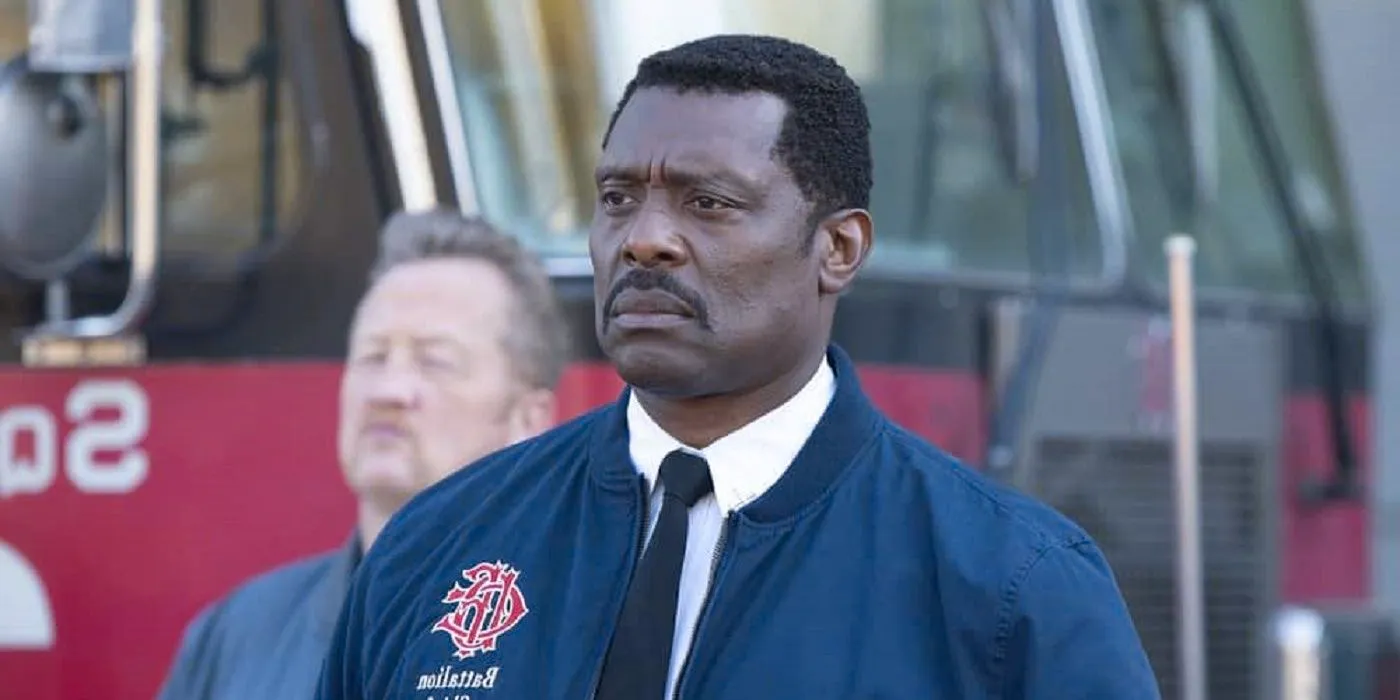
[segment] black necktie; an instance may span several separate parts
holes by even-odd
[[[689,508],[713,489],[707,462],[699,456],[677,450],[667,455],[660,468],[660,479],[664,492],[663,505],[644,556],[632,580],[604,666],[595,698],[599,700],[663,700],[670,662],[680,579],[686,546]]]

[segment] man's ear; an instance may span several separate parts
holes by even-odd
[[[553,391],[537,389],[525,393],[517,399],[510,416],[510,437],[513,442],[519,442],[536,436],[550,429],[554,425],[557,399]]]
[[[873,222],[869,212],[863,209],[846,209],[834,213],[822,220],[817,229],[816,251],[820,259],[819,289],[822,294],[839,295],[852,283],[860,268],[868,257],[873,245]]]

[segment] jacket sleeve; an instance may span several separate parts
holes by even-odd
[[[329,647],[322,663],[321,672],[315,697],[319,700],[361,700],[371,695],[366,689],[363,663],[366,657],[365,641],[363,637],[366,584],[370,572],[362,565],[361,570],[354,577],[338,616]]]
[[[157,700],[199,700],[210,696],[218,672],[221,629],[218,616],[222,605],[216,604],[201,611],[186,627],[172,665],[157,695]]]
[[[1045,549],[1026,567],[1008,592],[1014,602],[1000,629],[1004,680],[1002,697],[1008,700],[1160,700],[1160,690],[1129,612],[1108,564],[1098,547],[1088,539]]]

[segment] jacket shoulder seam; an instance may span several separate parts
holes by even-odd
[[[1046,542],[1035,548],[1031,553],[1013,573],[1003,590],[998,611],[992,658],[994,696],[1000,696],[1004,689],[1005,677],[1004,665],[1009,652],[1008,647],[1013,626],[1015,622],[1015,612],[1025,583],[1038,565],[1042,562],[1055,550],[1075,549],[1091,541],[1084,535],[1075,535],[1058,542]]]
[[[1059,528],[1051,528],[1031,517],[1026,517],[1022,510],[983,483],[979,483],[971,468],[955,458],[934,448],[933,454],[929,454],[930,445],[900,426],[892,425],[888,433],[903,445],[935,463],[938,468],[972,491],[995,511],[1012,519],[1030,535],[1039,540],[1052,543],[1058,538],[1067,538],[1059,544],[1066,547],[1068,542],[1085,538],[1085,532],[1065,532]]]

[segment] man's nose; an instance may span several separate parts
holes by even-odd
[[[378,371],[369,383],[369,398],[373,404],[387,407],[406,408],[415,408],[420,404],[422,381],[418,374],[410,369],[391,364]]]
[[[660,207],[645,206],[643,211],[633,222],[623,246],[622,254],[625,262],[642,267],[677,266],[687,262],[688,255],[684,240],[680,235],[674,218]]]

